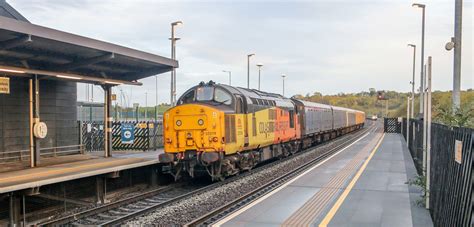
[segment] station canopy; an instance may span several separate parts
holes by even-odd
[[[169,71],[178,66],[178,62],[174,60],[160,56],[117,45],[33,24],[0,16],[0,75],[4,74],[16,76],[27,76],[36,75],[47,79],[70,80],[78,82],[115,85],[122,84],[130,84],[141,85],[137,80]]]

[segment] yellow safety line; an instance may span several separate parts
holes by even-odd
[[[333,206],[319,225],[319,227],[327,227],[327,226],[334,216],[356,183],[375,153],[382,142],[385,135],[385,133],[384,133],[375,147],[367,159],[364,163],[351,181],[348,186],[343,192],[339,198]]]

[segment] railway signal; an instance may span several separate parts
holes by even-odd
[[[377,94],[377,100],[385,100],[385,117],[388,117],[388,99],[385,95],[385,92],[382,91],[378,91]]]
[[[387,100],[385,96],[385,93],[382,91],[378,91],[377,94],[377,99],[380,100]]]

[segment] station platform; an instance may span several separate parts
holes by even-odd
[[[161,149],[153,151],[128,153],[123,152],[113,153],[113,157],[108,158],[100,157],[98,152],[85,155],[74,155],[51,158],[43,158],[41,166],[34,168],[26,168],[21,164],[17,164],[17,167],[11,166],[9,171],[0,172],[0,194],[10,192],[26,189],[35,188],[46,185],[62,182],[109,173],[146,166],[153,165],[158,163],[158,155],[164,151]]]
[[[417,175],[413,161],[402,137],[398,134],[385,134],[377,130],[373,130],[360,139],[285,184],[228,216],[217,223],[213,226],[365,226],[433,226],[429,211],[417,204],[422,191],[418,188],[407,184],[408,180],[413,178]]]

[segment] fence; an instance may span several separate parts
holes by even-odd
[[[137,122],[135,121],[121,121],[112,123],[112,148],[115,150],[154,150],[163,146],[162,137],[162,122],[142,121]],[[90,122],[87,121],[83,122],[79,122],[81,130],[81,140],[84,145],[84,151],[100,151],[104,149],[104,127],[103,122]],[[134,138],[133,143],[122,143],[121,133],[122,125],[124,124],[130,124],[134,125]]]
[[[423,173],[423,129],[424,131],[423,124],[423,120],[410,119],[409,126],[410,127],[409,132],[409,141],[407,141],[410,152],[415,164],[418,174],[422,175]],[[402,122],[401,127],[402,128],[401,132],[406,142],[407,138],[407,120],[405,117]]]
[[[474,158],[472,153],[472,149],[474,141],[474,129],[453,127],[433,123],[431,127],[431,134],[430,189],[429,187],[430,198],[429,202],[430,212],[435,226],[472,226],[473,219],[472,215],[473,209],[473,195],[472,193],[474,181],[473,168]],[[402,133],[406,140],[406,130],[410,131],[408,145],[416,167],[419,174],[423,173],[422,167],[423,157],[423,121],[419,120],[410,119],[409,128],[406,127],[407,120],[405,118],[402,124]]]
[[[384,132],[389,133],[400,133],[401,128],[400,125],[401,124],[398,119],[399,118],[384,118]]]
[[[40,148],[40,156],[43,157],[54,157],[67,155],[74,154],[82,154],[84,153],[84,149],[83,145],[70,145],[68,146],[62,146],[54,147]],[[22,161],[26,161],[30,159],[30,150],[19,150],[17,151],[11,151],[1,152],[0,155],[0,163]]]

